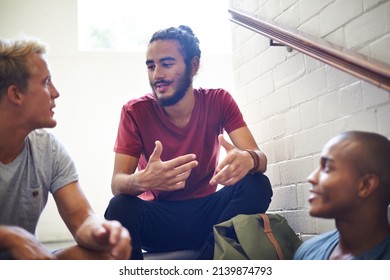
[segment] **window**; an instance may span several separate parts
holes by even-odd
[[[231,53],[231,41],[227,0],[195,0],[191,1],[185,0],[141,0],[137,1],[129,0],[78,0],[79,50],[84,51],[122,51],[145,52],[148,41],[154,32],[160,29],[172,26],[187,25],[192,29],[200,41],[202,52],[217,53]]]

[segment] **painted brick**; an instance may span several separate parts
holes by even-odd
[[[262,111],[262,115],[264,118],[269,117],[278,113],[280,113],[287,110],[290,106],[289,88],[285,86],[285,88],[280,89],[270,94],[262,99],[262,105],[261,109]]]
[[[300,26],[299,27],[298,29],[303,32],[307,34],[309,34],[313,36],[318,36],[319,33],[320,35],[320,25],[319,18],[320,17],[316,16],[312,18],[305,23]]]
[[[302,128],[301,120],[300,115],[300,109],[298,106],[297,108],[293,108],[286,112],[286,133],[289,134],[293,134],[301,130]]]
[[[334,31],[342,26],[363,12],[363,5],[361,0],[337,0],[329,5],[321,11],[320,15],[320,28],[321,32],[320,36],[323,37]]]
[[[293,140],[292,136],[288,136],[278,139],[276,139],[273,143],[273,148],[276,162],[280,162],[292,159],[293,157],[293,153],[294,149],[293,144]]]
[[[294,135],[293,137],[294,139],[295,157],[301,157],[310,155],[318,153],[322,150],[323,145],[327,142],[330,137],[329,129],[329,125],[322,125],[320,126],[305,130]]]
[[[371,110],[369,111],[363,111],[351,116],[346,119],[346,126],[345,130],[360,130],[374,132],[378,131],[378,124],[376,120],[376,115],[375,110]]]
[[[311,186],[309,183],[304,183],[302,184],[298,184],[297,189],[297,203],[298,209],[308,209],[309,205],[308,199],[310,195],[310,194],[309,190]]]
[[[302,54],[297,53],[293,56],[283,63],[275,67],[274,71],[274,75],[275,87],[279,88],[287,84],[297,80],[298,78],[302,77],[305,72],[305,66],[304,59]],[[286,50],[283,51],[287,52]]]
[[[364,94],[363,97],[364,104],[365,108],[371,108],[390,101],[390,92],[383,89],[377,87],[370,83],[364,82],[362,84]]]
[[[290,184],[306,182],[307,176],[312,172],[313,168],[313,161],[312,157],[306,157],[304,158],[296,159],[283,162],[280,164],[280,168],[282,185],[290,185]]]
[[[299,5],[301,21],[304,22],[311,18],[315,15],[318,15],[321,10],[328,5],[334,1],[335,0],[299,0]],[[320,33],[316,34],[319,35],[319,34]]]
[[[270,164],[267,166],[267,170],[265,174],[269,179],[272,186],[279,186],[281,185],[280,174],[279,165],[277,164]]]
[[[259,1],[257,0],[246,0],[241,2],[240,8],[246,11],[254,13],[254,12],[258,10],[259,6]]]
[[[390,2],[386,1],[388,2],[381,5],[360,17],[345,26],[346,46],[348,48],[356,48],[363,44],[379,37],[384,34],[390,30]]]
[[[293,229],[297,232],[307,234],[318,234],[318,231],[316,222],[315,218],[311,217],[308,212],[307,210],[298,210],[294,212],[296,213],[286,213],[286,219],[288,219],[289,223]]]
[[[389,0],[363,0],[364,8],[365,11],[369,10],[374,6],[382,2],[382,3],[387,1]]]
[[[288,28],[295,28],[295,29],[299,26],[301,21],[300,20],[299,6],[300,5],[296,4],[287,9],[287,10],[284,9],[286,8],[281,6],[282,11],[285,11],[279,16],[278,16],[276,20],[279,24]]]
[[[339,99],[339,95],[337,92],[333,92],[319,98],[319,110],[320,114],[321,122],[325,123],[336,119],[340,117],[341,115],[342,108],[340,105]]]
[[[291,96],[292,106],[302,103],[306,101],[314,98],[326,92],[327,90],[327,86],[325,72],[323,68],[318,69],[318,70],[308,74],[297,81],[291,84],[290,88],[290,92]]]
[[[265,121],[258,121],[250,127],[251,129],[251,131],[258,144],[267,142],[271,140],[270,130],[269,125],[269,121],[267,120],[263,120]]]
[[[326,64],[325,68],[326,76],[326,80],[328,88],[328,92],[332,92],[337,90],[350,84],[360,81],[359,79],[347,73]]]
[[[263,143],[261,148],[264,153],[265,153],[267,157],[267,161],[268,165],[271,165],[276,163],[273,149],[273,143],[271,142],[266,142],[268,143]]]
[[[252,102],[263,97],[268,95],[269,94],[274,91],[274,84],[273,80],[272,73],[273,72],[269,71],[258,77],[258,78],[248,85],[248,102]],[[264,116],[264,113],[261,114]]]
[[[286,59],[286,51],[284,48],[272,47],[274,48],[269,48],[260,55],[258,56],[257,61],[256,72],[257,72],[261,75],[274,69],[275,65],[279,64],[285,61]]]
[[[278,1],[269,1],[265,3],[265,4],[260,7],[259,6],[258,14],[261,16],[266,18],[270,20],[275,20],[275,19],[281,12],[280,2]]]
[[[361,82],[357,82],[353,84],[352,84],[341,89],[340,88],[339,95],[340,104],[342,111],[343,115],[349,115],[360,111],[364,108],[362,92]]]
[[[277,138],[285,134],[286,130],[285,119],[285,115],[283,114],[279,115],[277,115],[270,118],[270,127],[271,137],[276,138]]]
[[[272,201],[270,205],[269,210],[272,211],[284,209],[297,209],[296,188],[293,186],[280,186],[282,187],[277,187],[273,189],[273,194]]]
[[[390,33],[389,35],[379,39],[371,44],[370,47],[372,51],[372,55],[369,56],[373,58],[374,59],[390,63],[390,53],[389,49],[390,45]]]
[[[243,54],[243,59],[242,63],[245,63],[253,59],[258,56],[267,49],[269,48],[269,40],[267,37],[257,34],[256,34],[250,38],[241,46],[241,50]],[[256,45],[256,48],[252,47]]]
[[[301,122],[303,129],[306,129],[315,126],[319,124],[320,116],[319,103],[318,99],[315,99],[301,104],[300,107],[301,118]]]
[[[387,135],[388,138],[390,138],[390,103],[387,103],[387,104],[378,108],[377,119],[378,117],[378,128],[379,132],[383,134],[383,135]]]
[[[333,32],[324,38],[327,41],[331,42],[331,43],[340,46],[338,47],[345,46],[345,39],[344,30],[341,28]]]
[[[252,124],[258,122],[261,116],[259,108],[260,108],[260,103],[259,101],[255,101],[255,102],[250,103],[247,105],[246,105],[244,110],[242,110],[242,114],[243,114],[245,120],[250,124]]]

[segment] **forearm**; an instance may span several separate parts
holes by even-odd
[[[94,239],[93,236],[93,232],[99,228],[101,226],[102,220],[100,217],[93,213],[93,214],[89,215],[86,219],[77,230],[74,235],[75,240],[77,244],[81,246],[92,250],[99,251],[103,249]]]
[[[143,188],[140,183],[140,172],[137,172],[133,174],[129,174],[119,173],[114,175],[112,179],[111,188],[114,195],[122,194],[126,194],[134,196],[138,196],[140,194],[144,192]]]
[[[10,245],[7,239],[7,238],[9,235],[9,227],[7,226],[0,225],[0,251],[7,251],[7,247]]]

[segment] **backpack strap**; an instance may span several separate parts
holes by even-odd
[[[271,227],[269,218],[267,214],[261,213],[260,214],[261,218],[262,217],[264,224],[264,231],[267,236],[271,242],[275,249],[280,260],[284,260],[284,256],[280,246],[274,235],[273,235]]]

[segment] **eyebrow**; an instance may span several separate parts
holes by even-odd
[[[172,57],[164,57],[159,60],[160,64],[161,62],[172,61],[176,61],[176,59]],[[150,59],[149,59],[147,60],[146,61],[146,65],[153,63],[154,63],[154,60]]]
[[[322,156],[320,160],[321,162],[321,164],[326,164],[328,162],[332,162],[332,163],[336,162],[332,159],[328,157]]]

